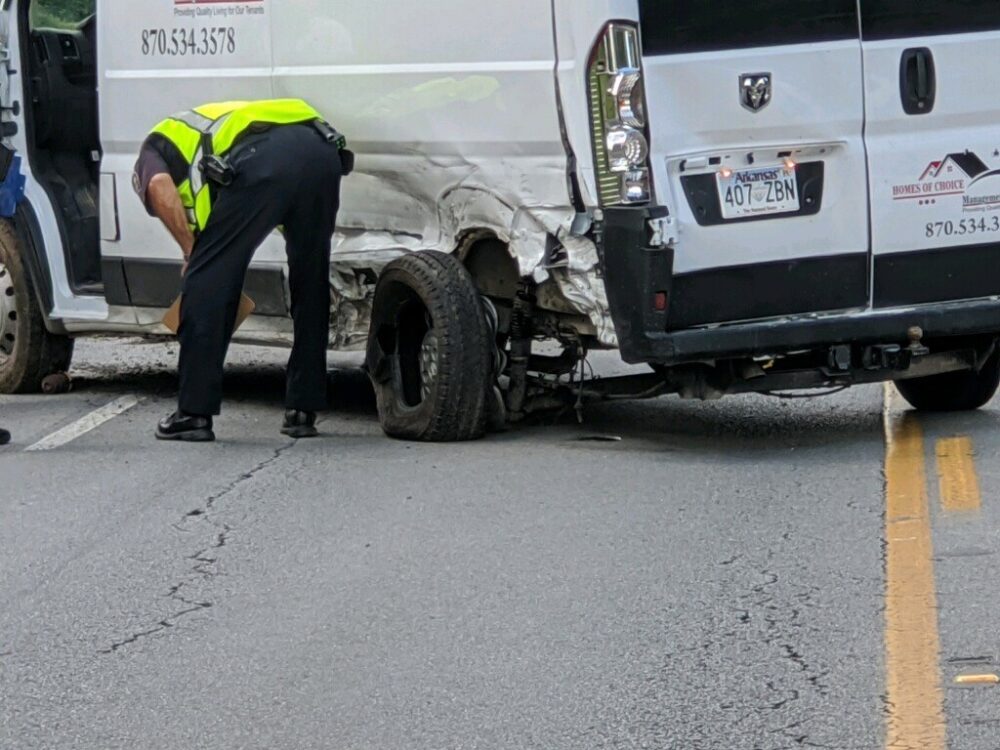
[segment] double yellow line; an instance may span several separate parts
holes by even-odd
[[[915,413],[900,411],[895,389],[890,385],[885,390],[884,418],[886,441],[885,475],[886,497],[886,659],[888,714],[886,747],[890,749],[946,750],[947,745],[940,657],[937,600],[923,430]],[[967,436],[938,440],[935,451],[942,509],[947,512],[976,512],[981,506],[981,496],[971,441]]]

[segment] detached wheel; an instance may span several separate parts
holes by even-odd
[[[51,374],[68,370],[72,356],[73,342],[69,337],[54,335],[47,331],[31,278],[23,259],[20,241],[9,222],[0,220],[0,393],[24,393],[41,391],[42,379]]]
[[[897,381],[896,387],[909,404],[918,410],[936,412],[975,410],[987,404],[995,395],[1000,385],[1000,349],[997,349],[979,372],[965,371],[912,379]]]
[[[394,438],[441,442],[473,440],[481,437],[487,429],[488,397],[492,397],[492,342],[479,294],[469,272],[453,256],[428,250],[407,255],[389,264],[381,275],[376,289],[367,354],[367,367],[374,386],[381,424],[386,434]]]

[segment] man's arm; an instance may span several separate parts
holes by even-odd
[[[133,186],[149,214],[157,218],[164,224],[180,247],[186,261],[189,260],[195,241],[177,186],[186,178],[188,164],[173,144],[161,136],[153,134],[144,142],[134,169]]]
[[[186,261],[189,259],[195,242],[195,237],[189,226],[187,216],[178,191],[171,176],[166,173],[158,173],[150,179],[146,192],[147,205],[152,214],[159,218],[179,245]]]

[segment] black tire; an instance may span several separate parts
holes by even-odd
[[[1000,385],[1000,348],[989,357],[981,371],[965,371],[912,379],[897,381],[896,386],[900,393],[909,404],[919,411],[938,412],[975,410],[987,404],[995,395]]]
[[[3,297],[0,304],[0,394],[40,392],[43,378],[53,373],[67,371],[72,358],[73,341],[70,337],[51,334],[46,328],[43,316],[28,268],[23,259],[21,242],[9,221],[0,220],[0,293]]]
[[[366,364],[374,387],[383,432],[394,438],[434,442],[466,441],[481,438],[486,431],[489,408],[487,398],[492,396],[492,341],[477,288],[465,267],[454,257],[437,251],[413,253],[391,262],[379,277],[375,295]]]

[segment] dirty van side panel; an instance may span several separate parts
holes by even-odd
[[[357,172],[344,182],[337,259],[359,252],[427,248],[454,250],[455,233],[482,223],[512,241],[524,271],[542,259],[545,233],[534,220],[544,213],[572,216],[554,86],[554,49],[550,0],[493,0],[473,3],[466,0],[369,0],[363,3],[344,0],[297,0],[274,26],[275,82],[277,95],[302,97],[314,102],[348,138],[358,155]]]
[[[180,251],[158,222],[150,219],[131,188],[132,169],[141,143],[148,131],[165,116],[206,102],[271,97],[271,26],[278,0],[197,3],[192,0],[99,0],[98,13],[100,47],[99,62],[100,118],[103,153],[102,173],[113,176],[117,189],[117,231],[102,231],[102,262],[117,274],[124,272],[126,284],[137,305],[161,306],[177,293]],[[282,257],[272,249],[261,249],[256,260]],[[108,299],[112,304],[128,304],[130,300]],[[147,315],[149,323],[158,316],[151,312]]]
[[[639,0],[656,195],[675,214],[679,227],[674,280],[667,319],[668,329],[788,315],[865,308],[869,302],[867,180],[863,134],[862,65],[856,0],[774,0],[765,13],[744,0],[705,2]],[[798,194],[770,206],[775,212],[756,215],[744,214],[739,203],[768,174],[778,174],[778,183],[793,178]],[[757,97],[751,98],[746,82],[754,85]]]

